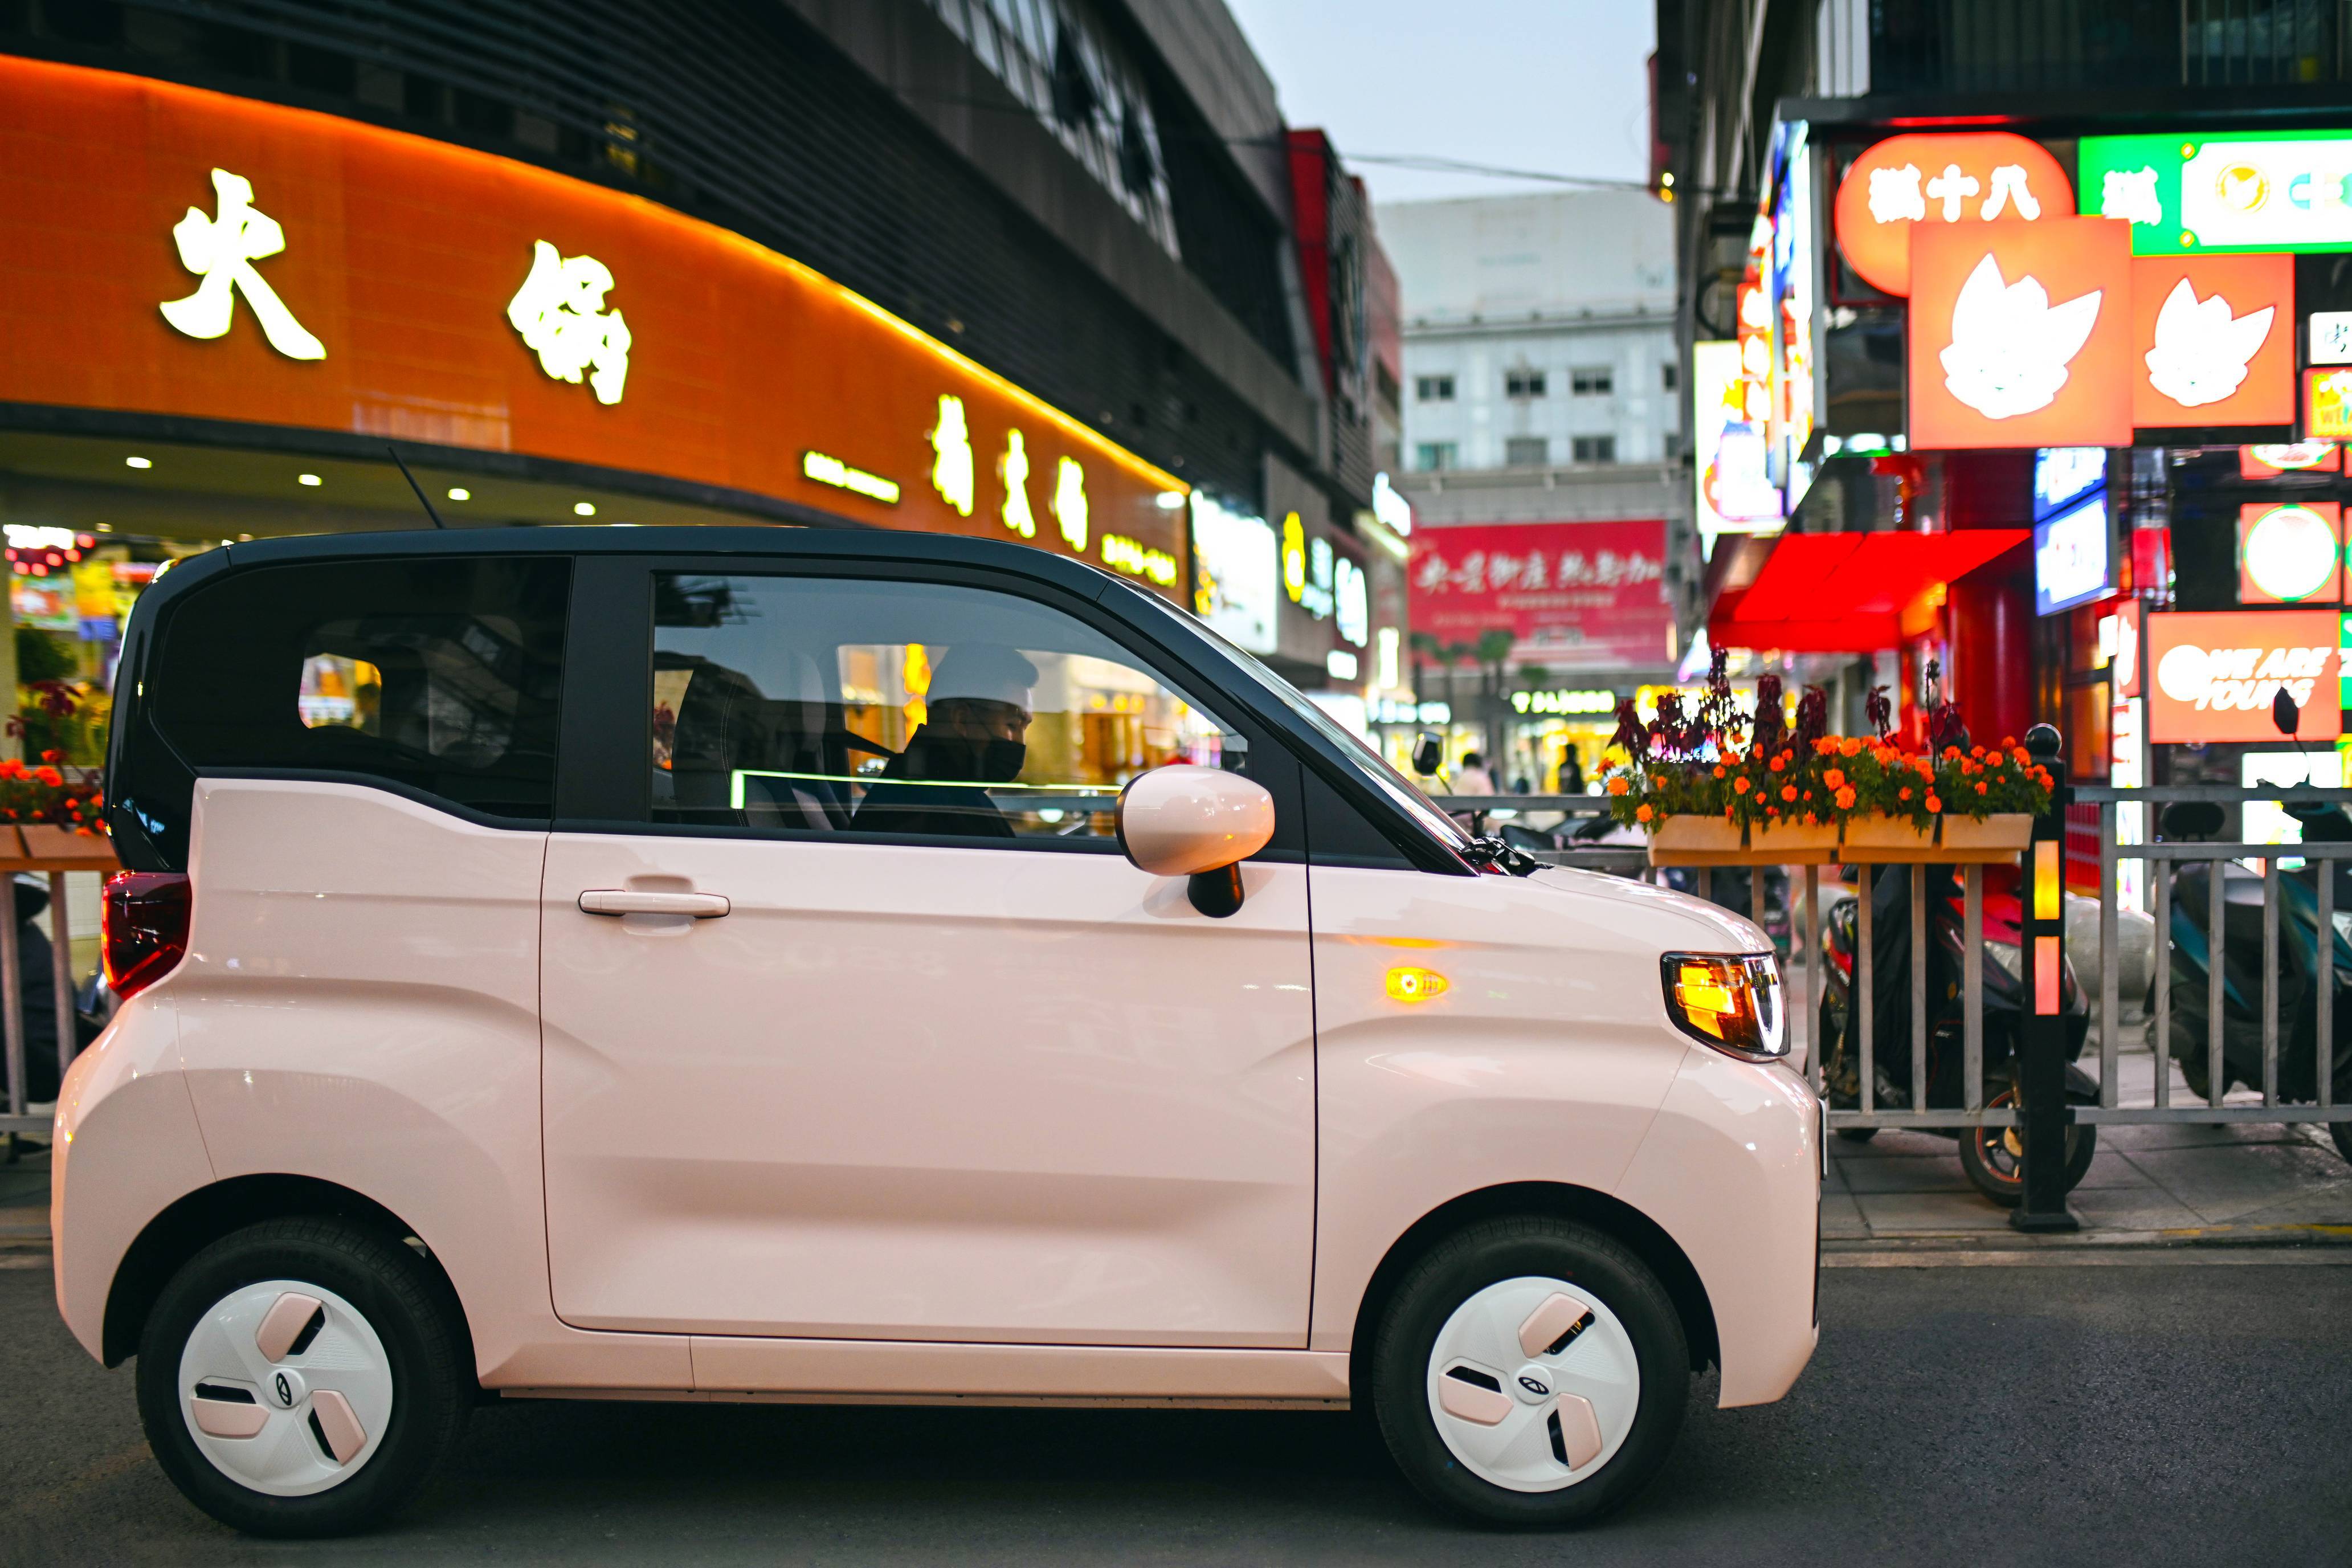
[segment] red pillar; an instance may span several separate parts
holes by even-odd
[[[1983,744],[2022,736],[2032,722],[2033,598],[2029,551],[2022,548],[1949,585],[1948,603],[1951,630],[1948,688],[1974,741]]]

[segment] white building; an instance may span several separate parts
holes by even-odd
[[[1454,747],[1480,744],[1507,757],[1509,772],[1549,784],[1569,744],[1596,759],[1611,725],[1606,702],[1670,679],[1695,623],[1698,556],[1692,528],[1683,383],[1674,328],[1676,293],[1672,210],[1643,191],[1596,191],[1389,205],[1376,210],[1380,236],[1399,276],[1402,321],[1402,430],[1397,486],[1413,506],[1417,526],[1413,628],[1442,644],[1460,644],[1489,623],[1515,634],[1510,688],[1531,688],[1525,708],[1497,708],[1491,698],[1455,720]],[[1627,637],[1631,593],[1561,595],[1570,573],[1605,557],[1574,547],[1573,536],[1619,542],[1622,531],[1554,530],[1513,538],[1552,545],[1539,563],[1525,547],[1505,551],[1517,590],[1540,581],[1555,592],[1543,611],[1525,591],[1501,596],[1492,573],[1498,534],[1463,534],[1450,546],[1437,531],[1477,524],[1628,522],[1663,521],[1643,549],[1642,579],[1664,591],[1633,619],[1650,629],[1636,639]],[[1538,691],[1552,689],[1571,717],[1534,723]]]
[[[1413,473],[1508,468],[1531,470],[1610,465],[1654,465],[1679,458],[1683,424],[1674,331],[1675,294],[1672,210],[1643,192],[1600,191],[1397,204],[1377,209],[1378,230],[1400,277],[1404,317],[1403,466]]]

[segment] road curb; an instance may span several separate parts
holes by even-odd
[[[1823,1268],[2117,1264],[2288,1263],[2352,1266],[2352,1223],[2225,1226],[2156,1230],[2087,1230],[2066,1235],[2032,1236],[2007,1232],[1965,1233],[1905,1237],[1825,1237],[1821,1247]]]

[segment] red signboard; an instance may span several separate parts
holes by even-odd
[[[2335,603],[2340,599],[2344,547],[2339,503],[2327,501],[2242,504],[2238,531],[2239,603],[2247,605]]]
[[[2326,441],[2309,441],[2293,444],[2241,446],[2239,449],[2240,477],[2250,480],[2274,479],[2291,473],[2335,474],[2342,471],[2342,448],[2338,444]]]
[[[2294,421],[2294,258],[2289,254],[2141,258],[2131,261],[2133,342],[2132,423],[2138,427],[2287,426]]]
[[[1913,234],[1909,331],[1910,443],[1921,448],[2130,446],[2132,317],[2129,225],[2104,218],[2050,218],[2039,222],[1917,226]]]
[[[2301,707],[2295,735],[2301,741],[2334,741],[2342,731],[2338,688],[2338,614],[2333,610],[2153,613],[2147,616],[2149,739],[2157,743],[2281,742],[2273,716],[2275,695],[2284,689]]]
[[[1671,618],[1664,587],[1666,523],[1654,520],[1491,524],[1423,528],[1414,534],[1410,570],[1410,624],[1446,643],[1469,643],[1487,630],[1509,630],[1524,654],[1541,649],[1551,663],[1653,666],[1668,661]]]
[[[1856,274],[1874,287],[1894,296],[1910,293],[1910,244],[1914,228],[1948,226],[1971,229],[1997,220],[2063,220],[2075,211],[2072,188],[2057,160],[2038,143],[2010,132],[1899,134],[1870,146],[1849,168],[1835,196],[1833,220],[1837,245]]]

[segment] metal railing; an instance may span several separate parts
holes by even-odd
[[[2337,903],[2333,876],[2315,877],[2316,952],[2311,996],[2314,1095],[2299,1103],[2280,1093],[2285,974],[2281,961],[2282,862],[2302,860],[2326,871],[2352,858],[2352,843],[2122,842],[2119,814],[2137,807],[2151,836],[2165,805],[2191,801],[2224,805],[2298,801],[2352,805],[2352,789],[2195,786],[2126,789],[2077,785],[2064,798],[2097,809],[2099,854],[2095,943],[2061,945],[2079,971],[2095,963],[2097,1103],[2069,1106],[2067,1122],[2352,1122],[2352,1103],[2337,1104],[2334,1088],[2335,1027],[2339,978],[2334,955]],[[1963,921],[1960,963],[1961,1104],[1931,1106],[1928,1051],[1938,1009],[1929,1006],[1930,950],[1927,866],[1909,866],[1909,1079],[1907,1103],[1886,1104],[1879,1094],[1873,883],[1896,866],[1851,867],[1857,879],[1847,1033],[1856,1055],[1854,1103],[1831,1109],[1833,1128],[1948,1128],[2019,1125],[2017,1110],[1986,1105],[1984,866],[1959,865]],[[2231,1093],[2226,1039],[2230,1026],[2226,867],[2259,864],[2262,893],[2259,1100]],[[2206,1091],[2177,1093],[2172,1079],[2174,870],[2201,865],[2209,880],[2205,916]],[[2147,866],[2152,921],[2146,1047],[2153,1058],[2152,1089],[2125,1104],[2122,1069],[2126,1031],[2118,867],[2129,860]],[[1824,1089],[1822,1031],[1825,916],[1821,866],[1790,867],[1791,992],[1803,991],[1792,1027],[1814,1089]],[[1437,805],[1493,832],[1497,814],[1591,817],[1609,809],[1598,796],[1436,796]],[[1541,861],[1661,880],[1643,848],[1626,846],[1534,852]],[[1749,876],[1750,917],[1764,925],[1765,877]],[[1710,896],[1711,868],[1692,867],[1693,892]]]
[[[52,1115],[29,1112],[27,1047],[20,961],[20,935],[13,904],[14,888],[0,885],[0,895],[11,902],[0,905],[0,1039],[5,1041],[5,1095],[4,1114],[0,1114],[0,1138],[26,1134],[47,1139],[51,1130]],[[73,971],[68,896],[68,871],[48,872],[52,983],[54,986],[58,1074],[61,1080],[78,1050],[77,984]],[[0,884],[12,880],[14,873],[0,874]]]

